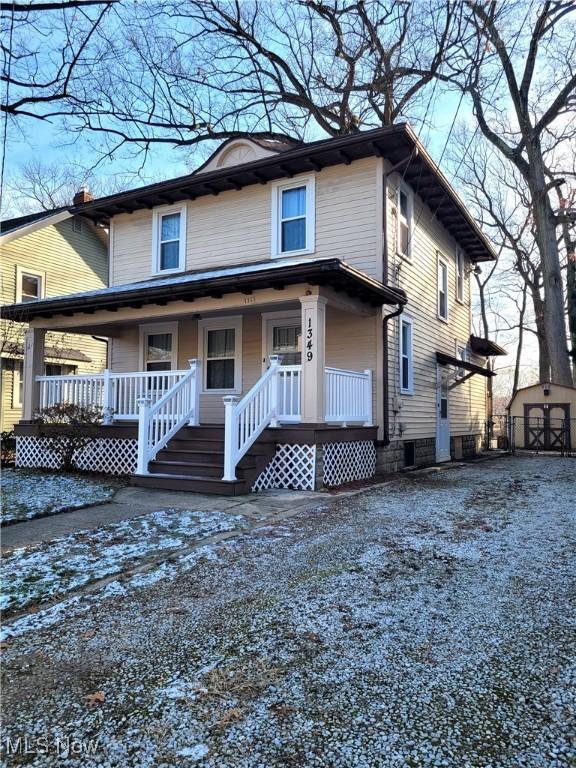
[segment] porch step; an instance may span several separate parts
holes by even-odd
[[[274,444],[256,441],[236,467],[237,480],[231,482],[222,480],[224,472],[224,427],[217,425],[207,425],[196,427],[183,427],[158,454],[155,460],[149,463],[149,475],[133,475],[131,481],[132,485],[211,494],[236,495],[249,493],[254,482],[272,458],[274,454]]]
[[[198,476],[154,473],[149,475],[132,475],[131,484],[135,486],[169,490],[183,491],[207,494],[214,494],[230,496],[244,495],[250,492],[251,485],[242,480],[230,481],[224,481],[220,479],[202,476]]]

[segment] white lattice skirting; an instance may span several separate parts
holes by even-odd
[[[279,444],[271,462],[260,475],[252,487],[252,492],[268,489],[314,490],[315,485],[316,445],[301,445]]]
[[[354,441],[350,442],[342,442],[328,443],[323,446],[323,485],[332,487],[352,481],[372,477],[376,471],[376,449],[373,441]]]
[[[115,475],[127,475],[135,472],[137,464],[137,439],[108,438],[101,438],[92,443],[79,453],[76,462],[78,469]],[[16,440],[16,466],[24,468],[38,468],[55,469],[60,464],[54,452],[49,449],[47,438],[31,436],[18,436]]]

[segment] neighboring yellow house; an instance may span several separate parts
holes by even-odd
[[[272,487],[310,488],[335,485],[373,475],[377,466],[386,471],[472,456],[478,452],[487,417],[486,358],[504,352],[491,341],[471,335],[471,274],[496,255],[478,226],[408,125],[402,124],[306,144],[284,145],[241,138],[228,141],[195,173],[78,205],[75,212],[110,228],[110,287],[72,296],[3,308],[3,317],[12,318],[24,312],[31,323],[26,342],[23,422],[16,428],[18,466],[54,466],[42,430],[30,422],[39,404],[68,401],[97,403],[107,414],[99,439],[81,459],[85,469],[133,474],[135,483],[174,489],[236,494]],[[66,330],[109,337],[109,371],[103,376],[71,376],[61,384],[37,379],[48,334]]]
[[[40,299],[76,293],[85,290],[105,287],[108,281],[107,230],[97,227],[90,220],[73,215],[66,206],[0,222],[1,285],[2,304],[27,303]],[[65,332],[47,334],[42,374],[52,376],[100,372],[106,367],[107,341],[88,335]],[[2,431],[11,429],[21,419],[22,409],[24,340],[27,324],[13,320],[2,320],[0,330],[1,372],[1,398],[0,419]],[[90,197],[87,193],[79,193],[74,202],[81,202]]]

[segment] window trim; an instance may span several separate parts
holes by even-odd
[[[449,317],[449,264],[445,257],[439,252],[437,254],[437,318],[443,322],[448,323]],[[446,274],[445,286],[443,286],[446,299],[446,313],[444,317],[440,312],[440,283],[441,265],[445,267],[445,276]]]
[[[281,258],[315,253],[315,233],[316,227],[315,218],[315,175],[308,175],[272,183],[271,240],[271,254],[273,258]],[[281,250],[281,212],[282,192],[289,189],[297,188],[302,186],[306,187],[306,248],[286,252]]]
[[[24,360],[15,359],[13,363],[12,374],[12,408],[19,409],[23,407],[23,397],[19,398],[21,385],[23,385],[24,375]]]
[[[414,395],[414,321],[412,317],[408,315],[402,314],[399,317],[399,377],[400,393],[407,395]],[[402,364],[404,355],[402,332],[402,327],[404,323],[410,327],[410,342],[408,358],[408,387],[403,387],[403,368]]]
[[[40,290],[38,298],[39,299],[45,298],[46,286],[46,272],[43,272],[27,268],[17,265],[16,268],[16,303],[22,303],[22,278],[26,276],[37,278],[40,280]]]
[[[414,230],[414,196],[410,187],[401,180],[396,190],[397,231],[396,234],[396,249],[397,255],[409,261],[412,261],[412,250]],[[403,253],[400,248],[400,229],[401,215],[400,194],[401,192],[406,195],[408,203],[408,217],[407,221],[408,229],[408,253]]]
[[[163,275],[181,272],[185,269],[186,257],[187,207],[185,203],[174,205],[157,206],[153,209],[152,226],[152,275]],[[179,262],[177,267],[169,269],[160,269],[160,261],[161,251],[160,244],[161,222],[162,217],[176,213],[180,214]]]
[[[146,372],[145,365],[146,363],[145,350],[146,339],[148,335],[159,334],[172,334],[172,345],[171,370],[178,370],[178,322],[144,324],[139,326],[139,367],[141,372]]]
[[[242,390],[242,315],[235,315],[226,317],[202,319],[198,321],[198,355],[202,365],[202,394],[213,395],[240,394]],[[207,341],[207,332],[213,330],[231,329],[235,330],[234,378],[234,387],[230,389],[207,389],[207,360],[206,356],[208,348]]]
[[[461,304],[465,304],[465,259],[464,252],[459,246],[456,250],[455,262],[456,268],[456,273],[455,296],[456,300]]]

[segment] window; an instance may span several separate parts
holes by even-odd
[[[461,249],[457,249],[456,256],[456,299],[460,302],[464,302],[464,255]]]
[[[448,265],[440,256],[438,259],[438,307],[437,309],[439,318],[446,321],[448,318]]]
[[[279,183],[273,186],[272,230],[272,256],[279,256],[287,254],[313,252],[314,248],[315,210],[315,181],[313,177],[289,183]]]
[[[25,303],[37,300],[43,298],[44,294],[44,274],[30,271],[17,267],[16,284],[16,301]]]
[[[186,207],[155,209],[153,220],[153,243],[154,255],[153,272],[158,273],[172,272],[184,270],[185,265],[186,233]]]
[[[76,374],[77,370],[77,366],[64,364],[45,363],[45,376],[57,376],[72,375]]]
[[[177,369],[177,352],[178,348],[177,337],[178,323],[159,323],[140,327],[140,350],[141,370],[149,372],[165,371]]]
[[[301,323],[292,325],[274,325],[272,328],[272,354],[282,356],[282,365],[301,365]]]
[[[241,388],[241,363],[240,359],[241,343],[241,318],[236,317],[210,321],[200,321],[199,326],[201,345],[201,356],[204,362],[204,391],[209,392],[239,392]]]
[[[172,333],[151,333],[146,335],[145,358],[144,364],[146,371],[150,372],[172,370],[173,344]]]
[[[456,357],[464,362],[468,362],[468,353],[467,346],[460,344],[457,341],[456,346]],[[458,378],[463,378],[466,374],[466,369],[462,368],[458,368],[457,374]]]
[[[397,246],[397,250],[399,254],[409,259],[411,257],[412,225],[412,218],[413,202],[411,193],[405,185],[400,185],[397,192],[398,239]]]
[[[413,322],[411,318],[407,317],[400,317],[400,389],[403,394],[413,394]]]
[[[24,382],[23,369],[23,361],[19,360],[13,360],[13,381],[12,404],[12,408],[20,408],[23,403],[23,386]]]

